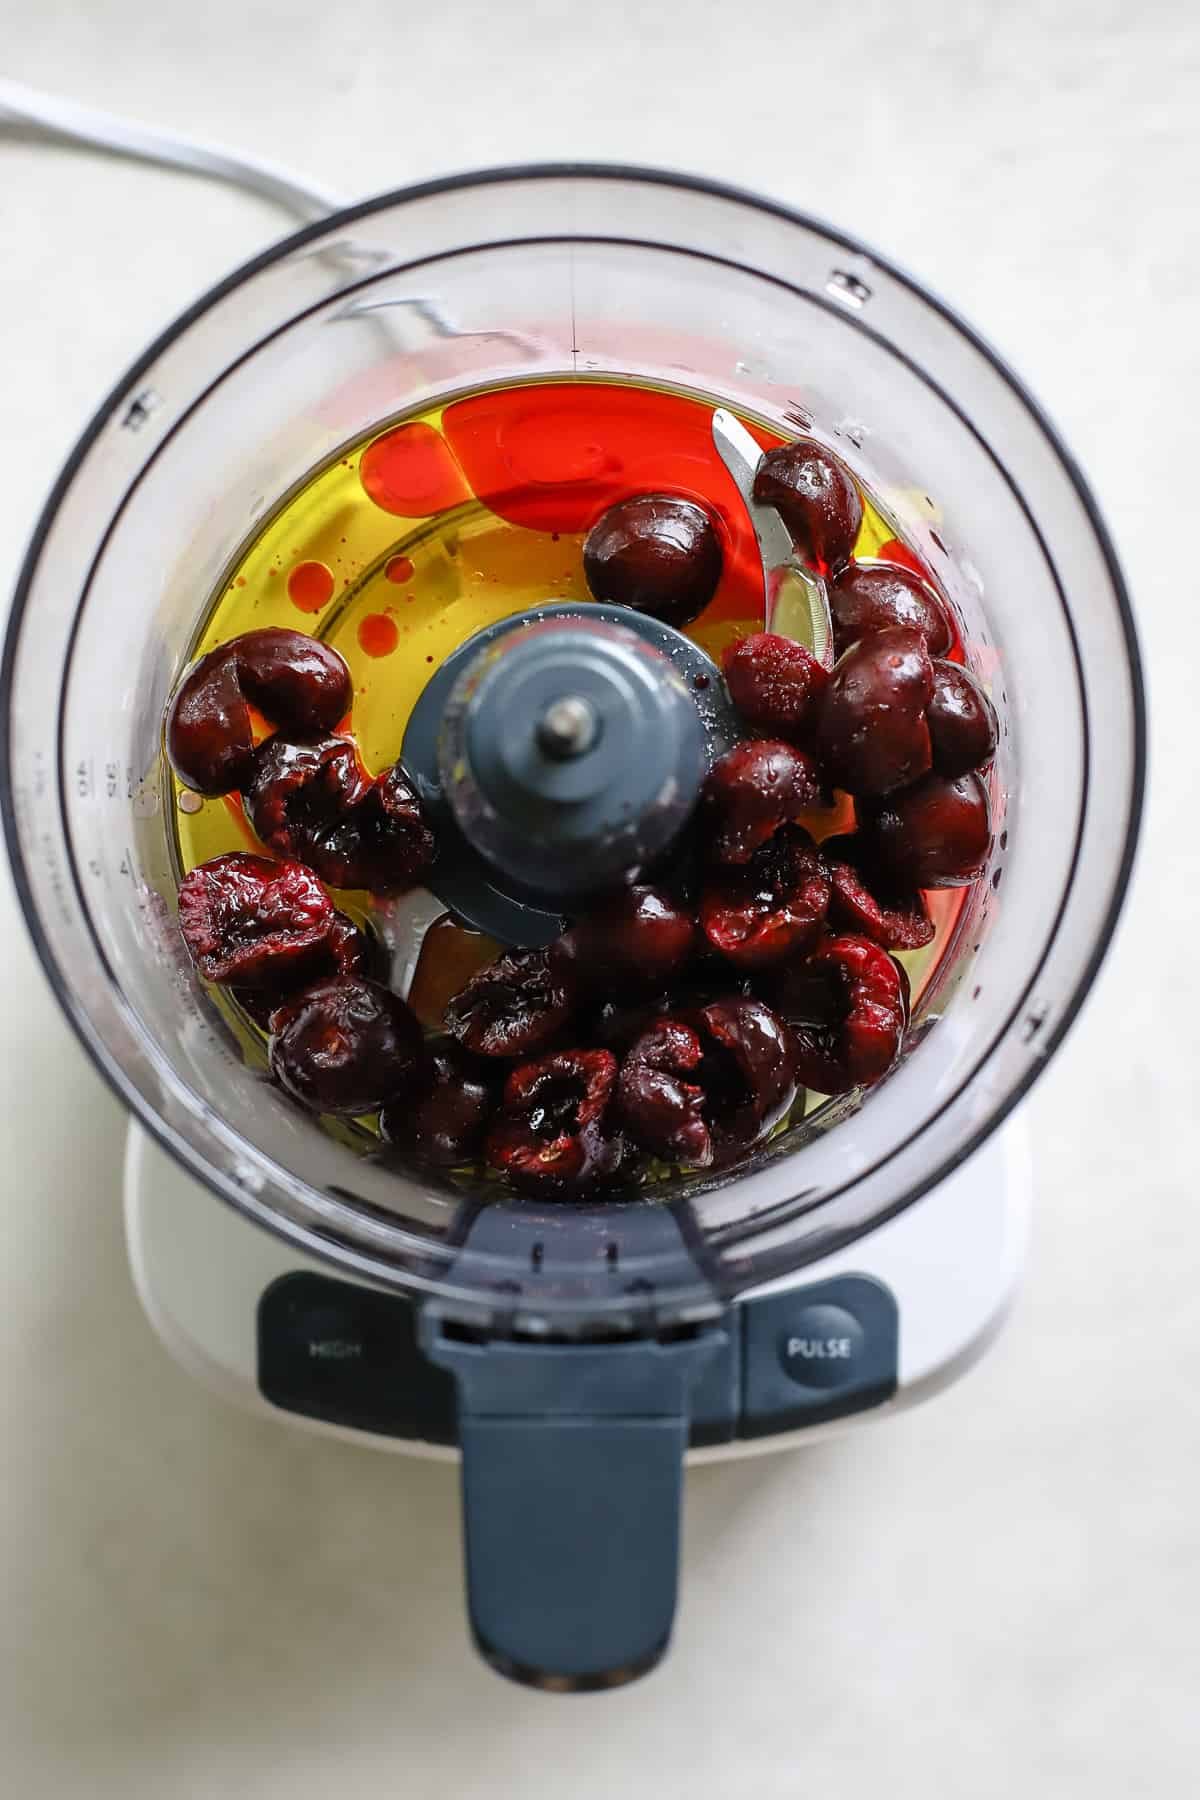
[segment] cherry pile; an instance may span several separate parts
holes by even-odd
[[[992,843],[986,771],[998,732],[990,700],[952,652],[953,624],[934,588],[906,566],[852,560],[863,504],[850,472],[823,446],[802,439],[763,456],[754,491],[778,509],[802,558],[828,582],[838,660],[829,671],[798,643],[764,632],[742,639],[725,652],[723,676],[748,734],[711,769],[684,840],[654,877],[600,898],[547,948],[510,950],[472,976],[444,1009],[444,1035],[427,1038],[410,1006],[388,988],[373,939],[333,904],[329,887],[392,896],[421,881],[437,852],[417,796],[399,764],[371,778],[347,732],[352,682],[337,652],[293,630],[253,630],[209,653],[189,670],[166,715],[166,751],[181,781],[204,796],[237,793],[266,854],[227,853],[191,869],[179,888],[180,929],[199,974],[226,988],[267,1035],[273,1078],[312,1112],[378,1118],[384,1143],[434,1166],[488,1163],[522,1193],[565,1199],[636,1182],[651,1166],[727,1169],[768,1137],[807,1088],[828,1096],[874,1085],[897,1063],[909,1020],[908,978],[892,952],[924,947],[935,934],[922,890],[967,885],[982,871]],[[679,627],[698,617],[719,587],[723,555],[718,521],[695,501],[651,493],[621,500],[597,520],[584,545],[584,568],[595,598],[633,606]],[[817,844],[804,822],[842,793],[853,798],[855,829]]]

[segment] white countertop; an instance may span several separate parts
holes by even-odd
[[[1195,761],[1197,578],[1189,540],[1200,468],[1200,238],[1198,234],[1200,15],[1182,0],[977,4],[972,0],[861,0],[854,6],[519,5],[278,5],[47,1],[5,11],[4,73],[32,84],[256,151],[356,194],[471,165],[568,156],[658,162],[746,183],[844,223],[919,272],[1000,344],[1056,417],[1094,483],[1127,565],[1148,649],[1155,742],[1152,800],[1133,902],[1096,995],[1028,1106],[1039,1195],[1032,1263],[1014,1323],[979,1371],[927,1408],[808,1452],[701,1470],[690,1477],[683,1596],[675,1651],[659,1673],[628,1691],[575,1701],[537,1696],[503,1683],[474,1660],[462,1624],[454,1470],[345,1447],[241,1415],[197,1387],[165,1357],[136,1306],[124,1260],[118,1202],[123,1119],[55,1011],[3,875],[0,1141],[7,1173],[0,1286],[0,1741],[4,1791],[25,1800],[298,1800],[341,1797],[693,1796],[1101,1800],[1192,1792],[1200,1753],[1200,1142]],[[0,135],[0,588],[8,591],[37,507],[77,431],[122,367],[196,292],[281,231],[280,214],[216,185]]]

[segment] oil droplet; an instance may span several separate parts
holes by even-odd
[[[358,475],[369,498],[384,511],[399,516],[414,518],[435,515],[469,498],[469,491],[459,466],[441,433],[428,424],[420,421],[400,426],[374,440],[363,454]]]
[[[370,657],[379,658],[391,654],[398,646],[399,632],[394,620],[384,614],[375,613],[364,617],[358,625],[357,637],[360,648]]]
[[[316,613],[330,600],[334,590],[334,578],[331,570],[321,561],[305,561],[295,565],[288,575],[287,586],[289,598],[298,609],[306,613]]]
[[[204,803],[201,795],[189,789],[184,789],[179,792],[178,799],[178,806],[180,811],[188,815],[197,814],[202,808]]]
[[[236,586],[240,588],[247,586],[246,579],[243,575],[236,578]]]

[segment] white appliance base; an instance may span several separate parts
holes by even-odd
[[[871,1276],[891,1290],[899,1310],[899,1364],[896,1394],[883,1405],[799,1430],[693,1450],[688,1461],[709,1461],[785,1448],[860,1425],[928,1397],[959,1377],[982,1355],[1003,1324],[1019,1283],[1027,1239],[1030,1187],[1026,1140],[1020,1122],[1011,1123],[942,1184],[895,1218],[835,1254],[740,1298],[798,1288],[844,1273]],[[125,1167],[125,1222],[133,1279],[147,1315],[168,1351],[198,1379],[235,1402],[292,1425],[388,1450],[439,1458],[457,1458],[456,1449],[333,1424],[276,1408],[261,1395],[257,1381],[256,1317],[260,1295],[281,1276],[301,1269],[346,1278],[337,1268],[295,1250],[222,1204],[135,1125],[130,1126]]]

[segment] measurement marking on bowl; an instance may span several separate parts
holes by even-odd
[[[1022,1029],[1022,1043],[1031,1043],[1043,1027],[1049,1012],[1048,1002],[1036,1001],[1024,1018]]]
[[[834,269],[831,273],[826,284],[826,291],[843,304],[860,310],[872,296],[872,289],[858,277],[847,271]]]
[[[121,421],[123,428],[135,432],[140,430],[147,422],[153,413],[163,405],[162,396],[153,387],[148,387],[136,395],[128,407]]]

